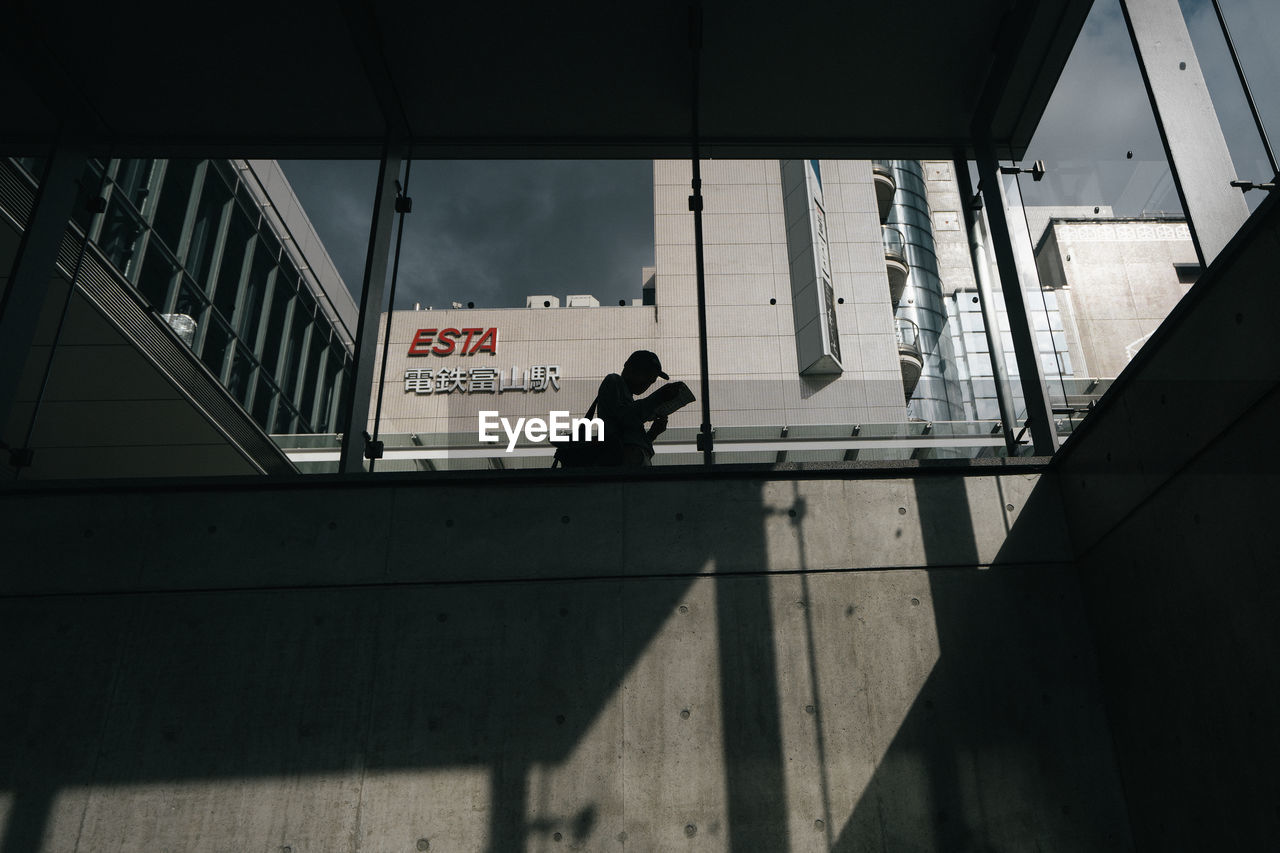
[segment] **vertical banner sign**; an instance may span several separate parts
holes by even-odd
[[[812,198],[812,220],[814,224],[814,242],[815,260],[818,273],[818,294],[828,354],[838,362],[841,360],[838,325],[834,306],[835,302],[832,281],[828,230],[825,216],[823,192],[818,161],[809,159],[807,173]]]

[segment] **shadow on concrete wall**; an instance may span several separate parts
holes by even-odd
[[[136,833],[137,821],[186,820],[210,837],[253,837],[269,849],[287,846],[286,826],[305,825],[315,847],[379,845],[389,825],[410,844],[433,833],[430,801],[379,815],[376,794],[363,795],[361,779],[400,769],[447,771],[441,795],[456,800],[471,783],[491,851],[571,844],[658,849],[653,829],[694,832],[737,853],[790,850],[798,791],[787,792],[789,761],[782,708],[810,700],[816,727],[816,783],[828,849],[969,851],[1128,850],[1130,842],[1072,565],[1035,558],[1045,518],[1061,511],[1051,481],[1040,480],[991,567],[982,567],[964,475],[912,479],[927,561],[951,566],[928,571],[928,601],[900,604],[912,615],[872,649],[935,630],[939,658],[896,730],[850,817],[840,785],[851,763],[868,760],[831,735],[869,726],[867,705],[821,698],[847,695],[818,682],[817,656],[835,663],[840,681],[866,680],[866,659],[843,663],[827,643],[850,640],[845,599],[824,601],[823,594],[884,587],[855,570],[808,574],[806,525],[819,523],[798,487],[789,507],[765,501],[762,482],[726,482],[719,514],[677,531],[655,527],[652,535],[673,537],[661,567],[602,565],[589,547],[564,556],[566,563],[598,568],[584,577],[442,582],[297,588],[11,597],[0,601],[0,682],[10,687],[0,699],[0,790],[13,792],[0,853],[74,847],[81,831],[88,840]],[[539,772],[572,765],[595,725],[616,725],[605,741],[627,749],[670,750],[661,726],[606,710],[656,637],[690,597],[708,565],[714,566],[714,666],[721,742],[714,815],[648,814],[629,827],[606,804],[620,786],[678,784],[605,759],[598,776],[572,783],[572,794],[544,804]],[[278,786],[257,806],[175,799],[182,815],[107,815],[93,791],[259,779]],[[766,522],[780,514],[796,527],[798,551],[802,620],[778,610],[780,575],[768,576]],[[302,807],[286,790],[299,777],[328,790],[322,814],[272,814]],[[809,670],[807,682],[779,663],[779,632],[800,632]],[[779,694],[783,683],[811,685],[814,700]],[[522,565],[519,530],[509,532],[511,566]],[[470,533],[453,527],[454,566]],[[342,566],[318,564],[315,577],[341,578]],[[678,672],[669,693],[693,689]],[[79,828],[62,826],[67,813],[82,814]],[[646,723],[652,742],[632,742]]]
[[[619,567],[600,566],[599,579],[339,588],[48,596],[0,599],[0,642],[9,651],[0,662],[1,789],[13,793],[1,853],[24,853],[59,842],[73,847],[78,837],[52,836],[48,818],[56,800],[98,789],[205,780],[329,776],[401,768],[477,768],[488,772],[488,849],[511,851],[556,832],[590,846],[625,829],[606,825],[591,805],[553,819],[529,823],[530,767],[565,762],[707,563],[736,574],[765,572],[760,483],[738,487],[733,508],[739,539],[732,558],[695,549],[676,551],[659,578],[618,578]],[[715,584],[720,686],[730,850],[788,850],[773,635],[765,575]],[[319,847],[347,837],[354,849],[360,829],[348,821],[360,796],[357,790],[333,795],[334,814],[314,816],[314,824],[330,831]],[[232,814],[190,816],[192,822],[211,821],[209,833],[243,831]],[[88,812],[80,822],[110,838],[113,816]],[[431,834],[430,826],[405,826],[408,841]],[[288,839],[265,837],[264,849],[276,849]],[[332,577],[337,567],[317,566],[317,577]],[[521,559],[515,536],[510,559]],[[682,828],[689,817],[672,815]]]
[[[1007,853],[1030,850],[1126,851],[1132,849],[1110,738],[1101,707],[1094,654],[1072,565],[1028,559],[1044,529],[1040,524],[1014,524],[1001,551],[988,568],[980,562],[964,478],[916,478],[915,489],[926,553],[934,564],[939,554],[952,562],[958,545],[968,555],[959,566],[929,570],[929,584],[940,656],[833,848],[840,853],[859,851],[928,850],[956,853]],[[1019,521],[1057,510],[1056,485],[1042,477],[1019,515]]]

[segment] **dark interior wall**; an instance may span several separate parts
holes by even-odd
[[[1271,542],[1280,475],[1273,435],[1280,412],[1280,363],[1275,348],[1280,299],[1275,263],[1280,256],[1280,209],[1274,196],[1264,203],[1129,367],[1056,464],[1085,597],[1095,633],[1104,691],[1138,849],[1152,851],[1271,848],[1280,832],[1280,789],[1274,769],[1280,761],[1280,681],[1276,677],[1280,638],[1276,614],[1280,601],[1280,551]]]

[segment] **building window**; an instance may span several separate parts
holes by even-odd
[[[148,244],[137,283],[138,289],[155,310],[163,312],[167,303],[170,291],[178,269],[176,262],[169,257],[158,241],[152,241]]]
[[[176,253],[180,240],[198,161],[190,160],[171,160],[167,163],[154,218],[153,228],[170,250]]]

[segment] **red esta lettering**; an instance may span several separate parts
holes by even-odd
[[[431,353],[438,355],[447,355],[453,352],[455,347],[457,337],[461,334],[460,330],[453,328],[442,329],[437,338],[437,345],[431,348]]]
[[[486,351],[492,355],[496,355],[497,333],[497,328],[487,328],[481,337],[469,354],[473,355],[479,352]]]
[[[432,337],[436,334],[437,329],[432,328],[428,329],[419,329],[412,341],[407,355],[427,355],[431,351],[427,348],[432,344]]]
[[[496,355],[498,328],[447,328],[440,330],[433,328],[417,330],[410,344],[407,355],[414,356],[430,355],[445,356],[455,353],[462,356],[468,356],[483,352]]]

